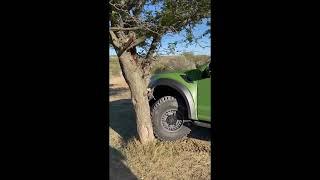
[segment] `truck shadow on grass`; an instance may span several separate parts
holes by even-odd
[[[137,137],[136,125],[133,107],[131,100],[132,99],[123,99],[119,100],[113,101],[109,103],[109,126],[120,135],[123,139],[123,140],[127,142],[130,139]],[[206,141],[210,141],[211,139],[211,133],[210,129],[200,127],[192,126],[191,129],[192,130],[188,137]]]
[[[191,138],[207,141],[211,141],[211,129],[209,128],[200,127],[196,126],[192,126],[191,129],[191,133],[187,136],[190,138]]]
[[[109,165],[110,179],[113,180],[124,180],[122,179],[130,180],[136,180],[138,179],[125,164],[123,164],[122,160],[125,160],[124,156],[117,150],[114,148],[110,146],[109,147]]]

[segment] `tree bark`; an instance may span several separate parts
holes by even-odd
[[[121,68],[125,79],[130,89],[132,101],[136,116],[137,130],[140,142],[144,144],[153,141],[155,138],[153,132],[152,121],[151,123],[150,109],[147,94],[147,84],[145,80],[142,75],[142,71],[135,62],[131,53],[126,50],[119,58]]]

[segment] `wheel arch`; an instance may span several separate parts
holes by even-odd
[[[178,82],[174,80],[170,79],[159,79],[155,81],[151,83],[150,82],[149,88],[151,88],[154,97],[160,98],[166,95],[170,95],[171,94],[167,94],[172,90],[176,91],[183,99],[185,104],[186,104],[188,112],[188,118],[191,119],[196,120],[197,118],[196,114],[195,105],[192,95],[189,90],[185,86]],[[166,92],[162,91],[161,92],[162,88],[166,88]],[[153,103],[152,101],[151,104]]]

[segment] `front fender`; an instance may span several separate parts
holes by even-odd
[[[191,93],[188,89],[187,87],[176,81],[171,79],[167,79],[161,78],[163,79],[158,79],[151,82],[150,83],[148,87],[149,91],[149,95],[148,96],[151,100],[153,97],[153,90],[158,86],[167,86],[172,88],[179,92],[180,94],[184,99],[187,105],[188,113],[188,118],[191,119],[196,120],[197,118],[195,103]]]

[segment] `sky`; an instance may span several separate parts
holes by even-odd
[[[211,51],[211,40],[209,36],[208,35],[198,40],[198,41],[201,46],[197,44],[188,45],[188,47],[187,48],[185,43],[178,43],[176,47],[176,54],[180,54],[182,52],[192,52],[196,55],[209,55],[210,57]],[[160,53],[163,54],[168,46],[168,43],[172,43],[175,41],[179,41],[177,42],[184,40],[185,31],[182,31],[181,33],[173,35],[164,35],[161,41],[161,46],[159,50]],[[204,20],[203,22],[194,27],[193,32],[194,32],[194,36],[197,37],[201,36],[208,28],[207,24],[206,26],[207,20]],[[116,54],[113,48],[109,48],[109,51],[110,55],[116,55]],[[146,9],[158,8],[160,7],[157,7],[147,6]],[[138,50],[139,52],[139,47]]]

